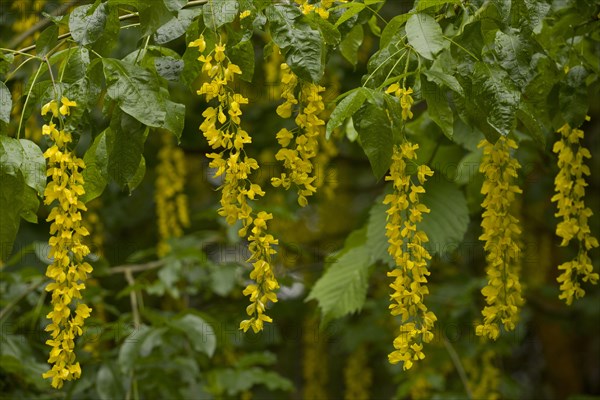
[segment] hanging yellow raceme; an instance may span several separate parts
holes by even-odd
[[[423,215],[430,212],[429,208],[420,202],[418,197],[425,192],[423,185],[433,172],[428,166],[422,165],[417,168],[417,184],[413,183],[407,167],[416,162],[418,145],[407,142],[394,147],[390,172],[384,180],[393,182],[393,193],[385,196],[384,204],[388,204],[386,232],[389,244],[388,251],[395,261],[397,267],[387,274],[395,280],[390,286],[393,290],[390,308],[392,316],[401,315],[401,323],[398,335],[393,343],[395,350],[388,356],[390,363],[395,364],[402,361],[404,370],[410,369],[414,362],[424,358],[423,344],[431,342],[433,335],[432,329],[437,318],[433,312],[429,311],[423,300],[429,292],[427,285],[427,278],[430,274],[427,265],[431,257],[424,245],[429,240],[425,232],[418,229],[418,224],[422,221]]]
[[[169,239],[183,236],[183,228],[188,227],[190,223],[186,196],[184,190],[186,173],[184,152],[180,147],[176,146],[170,133],[163,130],[160,135],[162,145],[158,155],[159,163],[156,170],[157,174],[155,185],[155,197],[158,228],[160,239],[157,250],[159,257],[165,256],[170,251]]]
[[[372,384],[372,371],[368,364],[368,357],[367,346],[363,344],[356,349],[348,358],[344,371],[345,390],[344,395],[344,400],[368,400],[371,398],[370,393],[370,388]]]
[[[294,184],[298,189],[298,204],[303,207],[308,204],[307,198],[316,192],[315,182],[316,178],[313,160],[318,155],[319,143],[319,138],[326,123],[318,116],[325,108],[322,97],[320,93],[324,91],[324,87],[311,83],[302,83],[298,99],[294,93],[299,83],[298,77],[293,73],[288,65],[284,63],[281,67],[282,73],[282,92],[281,96],[286,101],[277,108],[277,114],[283,118],[290,118],[293,112],[293,106],[299,104],[300,108],[296,117],[295,122],[298,128],[291,131],[285,128],[280,130],[276,136],[281,148],[274,157],[283,163],[285,171],[278,177],[274,177],[270,180],[275,187],[281,186],[287,190]]]
[[[517,142],[502,136],[494,145],[486,140],[481,141],[478,146],[484,149],[479,171],[485,175],[481,191],[485,197],[482,205],[483,209],[481,226],[484,233],[478,238],[485,242],[484,247],[486,254],[488,284],[480,291],[485,297],[487,303],[482,312],[484,322],[476,327],[476,334],[496,340],[500,333],[500,323],[507,331],[514,330],[519,317],[519,311],[524,302],[521,294],[520,271],[520,240],[521,230],[519,221],[511,210],[516,195],[523,192],[515,182],[518,176],[519,163],[511,154],[511,149],[517,149]]]
[[[216,170],[215,177],[222,177],[221,192],[221,208],[217,211],[231,225],[241,220],[242,228],[237,232],[241,238],[248,236],[250,255],[249,261],[254,266],[250,276],[255,282],[247,286],[243,293],[248,296],[251,303],[246,310],[250,318],[240,323],[240,329],[246,331],[251,328],[255,332],[262,330],[264,322],[273,322],[265,313],[268,302],[277,302],[275,293],[279,286],[273,272],[271,258],[276,252],[273,246],[278,244],[277,240],[267,232],[267,221],[272,219],[272,214],[260,211],[256,216],[249,202],[266,194],[259,185],[251,183],[249,179],[252,172],[260,167],[256,160],[246,155],[243,145],[250,144],[252,140],[248,133],[241,128],[241,105],[248,104],[248,99],[233,90],[234,76],[242,73],[241,69],[230,60],[225,53],[226,45],[219,42],[207,56],[203,54],[197,59],[203,63],[202,70],[208,78],[199,91],[198,95],[204,95],[207,102],[216,99],[219,104],[215,107],[207,107],[203,114],[204,120],[199,127],[212,149],[220,151],[207,154],[208,158],[212,160],[208,165]],[[202,34],[200,38],[190,43],[189,47],[198,47],[202,54],[206,51],[206,43]]]
[[[311,316],[304,319],[302,332],[303,350],[303,358],[302,362],[303,374],[303,378],[302,399],[314,399],[325,400],[329,398],[327,388],[329,378],[328,371],[329,371],[328,352],[326,339],[319,330],[317,318]]]
[[[490,400],[496,400],[500,399],[499,387],[501,378],[501,372],[494,364],[495,353],[491,350],[487,350],[481,354],[480,358],[476,359],[468,359],[464,361],[464,366],[467,373],[473,399]]]
[[[82,211],[86,211],[86,207],[78,198],[85,193],[82,171],[85,167],[83,160],[77,157],[69,147],[73,140],[71,134],[62,129],[63,118],[69,115],[71,108],[77,104],[62,96],[60,107],[54,100],[42,107],[42,116],[52,111],[52,117],[49,123],[43,126],[42,131],[44,135],[48,136],[52,144],[43,155],[48,161],[47,174],[51,179],[44,192],[44,205],[54,205],[46,221],[51,221],[49,245],[49,257],[54,261],[47,267],[46,276],[53,281],[47,285],[46,290],[53,293],[51,302],[53,309],[46,317],[52,320],[45,330],[50,332],[52,338],[45,342],[52,348],[48,362],[53,365],[51,370],[43,374],[43,378],[52,378],[52,387],[61,388],[64,381],[78,379],[82,373],[74,352],[75,338],[82,335],[84,321],[90,314],[91,309],[82,302],[81,292],[85,287],[85,282],[93,267],[83,259],[90,252],[88,247],[83,243],[84,237],[90,234],[82,224]]]
[[[585,205],[584,200],[586,183],[585,176],[590,176],[590,169],[585,164],[585,158],[591,158],[591,153],[580,142],[584,137],[584,131],[577,129],[571,129],[567,123],[558,130],[562,137],[553,145],[553,152],[557,153],[559,171],[555,179],[555,194],[550,201],[557,203],[557,212],[555,216],[563,220],[557,224],[556,233],[562,239],[561,246],[567,246],[571,240],[576,240],[580,246],[576,258],[560,265],[558,269],[563,271],[557,279],[560,284],[561,293],[558,298],[565,300],[567,305],[571,305],[574,299],[578,299],[584,296],[585,292],[581,286],[581,282],[589,282],[597,285],[599,274],[593,272],[593,265],[588,253],[592,249],[598,247],[598,240],[591,235],[588,220],[593,214],[590,208]]]

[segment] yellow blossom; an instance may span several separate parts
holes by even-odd
[[[84,182],[81,170],[85,168],[83,160],[78,158],[70,149],[72,138],[70,134],[57,128],[56,124],[50,122],[41,129],[53,144],[43,155],[48,161],[47,175],[52,178],[44,192],[44,205],[54,205],[46,221],[52,221],[50,228],[49,257],[53,260],[47,269],[46,274],[52,281],[46,288],[52,295],[53,310],[46,316],[52,321],[46,328],[52,338],[45,342],[52,348],[48,362],[53,365],[51,370],[43,374],[43,378],[52,378],[52,387],[61,388],[64,381],[78,379],[82,372],[74,354],[75,338],[82,335],[84,321],[90,314],[91,309],[81,302],[82,297],[81,292],[85,287],[85,282],[93,267],[83,259],[90,251],[83,241],[89,233],[82,223],[82,211],[86,211],[86,207],[79,199],[85,192],[83,186]],[[55,100],[43,106],[42,115],[50,111],[55,119],[58,115],[58,106]],[[63,96],[60,114],[69,116],[69,108],[77,105]]]
[[[240,20],[242,20],[246,18],[251,15],[251,11],[250,10],[246,10],[242,12],[241,11],[239,18],[240,16]]]
[[[397,83],[393,83],[385,92],[389,94],[393,93],[396,97],[400,99],[400,103],[402,110],[402,119],[405,121],[412,118],[413,114],[411,110],[414,100],[411,95],[413,92],[412,88],[405,89],[404,87],[400,87]]]
[[[368,363],[368,357],[367,346],[363,344],[350,354],[346,363],[344,370],[344,377],[345,385],[344,400],[368,400],[372,398],[370,394],[370,388],[372,384],[372,371]]]
[[[385,196],[384,203],[388,205],[386,231],[389,245],[388,251],[396,263],[396,268],[388,272],[388,276],[393,278],[390,309],[393,316],[401,315],[401,323],[398,334],[393,343],[395,349],[388,357],[390,363],[395,364],[402,361],[404,370],[410,369],[415,362],[425,357],[422,351],[423,343],[429,343],[433,338],[432,329],[437,318],[433,312],[429,311],[423,300],[428,293],[427,278],[430,274],[427,265],[431,257],[424,244],[430,241],[424,231],[418,230],[418,224],[422,221],[423,215],[431,211],[419,201],[419,194],[425,193],[423,186],[428,176],[433,176],[433,171],[425,165],[418,166],[417,182],[413,183],[407,171],[407,163],[415,163],[417,158],[416,151],[419,145],[406,142],[401,145],[394,147],[390,172],[385,179],[393,183],[393,193]]]
[[[519,278],[520,252],[519,244],[521,231],[519,221],[510,211],[516,195],[523,192],[514,182],[518,175],[519,163],[511,154],[511,149],[516,149],[518,144],[513,140],[502,137],[493,145],[485,139],[479,143],[479,147],[483,147],[483,156],[479,170],[485,175],[481,191],[484,195],[482,221],[483,234],[478,238],[485,242],[484,247],[486,253],[488,284],[480,291],[485,297],[487,303],[482,312],[484,322],[476,327],[476,334],[496,340],[500,333],[500,323],[507,330],[514,330],[519,317],[519,311],[524,302],[521,293],[521,286]]]
[[[319,147],[319,138],[323,133],[325,122],[318,116],[325,108],[321,94],[325,89],[318,85],[311,83],[302,83],[298,99],[294,93],[298,83],[298,78],[291,70],[287,64],[282,64],[282,92],[281,97],[285,99],[284,103],[278,107],[277,112],[282,118],[289,118],[292,114],[293,105],[300,104],[300,109],[295,119],[298,132],[294,135],[291,131],[284,129],[277,134],[278,141],[282,147],[275,156],[277,160],[282,162],[285,170],[279,177],[272,178],[272,184],[277,187],[281,186],[287,190],[293,185],[297,186],[298,202],[302,208],[308,204],[307,197],[316,192],[315,181],[315,167],[312,160],[317,156]],[[294,146],[290,147],[293,141]]]
[[[246,287],[242,294],[249,296],[250,304],[246,310],[250,319],[240,322],[240,329],[246,331],[251,328],[255,332],[262,331],[265,322],[273,322],[265,313],[267,304],[277,302],[276,291],[279,285],[274,275],[271,258],[276,252],[273,246],[278,244],[277,240],[267,232],[267,221],[271,219],[272,215],[261,211],[256,214],[250,203],[266,194],[259,185],[250,182],[251,173],[259,168],[257,161],[246,154],[244,146],[252,142],[251,136],[241,127],[242,105],[249,103],[248,99],[235,92],[231,86],[236,76],[242,73],[240,67],[231,62],[225,53],[225,44],[217,43],[214,50],[214,65],[211,56],[202,56],[198,59],[205,64],[202,69],[210,81],[204,83],[198,93],[205,96],[207,102],[217,98],[218,107],[207,107],[203,113],[204,120],[199,127],[211,147],[217,152],[206,154],[210,161],[209,166],[215,170],[215,177],[222,177],[220,207],[217,213],[224,217],[227,223],[232,225],[240,220],[242,226],[238,233],[240,237],[247,237],[251,256],[248,260],[253,267],[250,277],[254,282]]]
[[[168,243],[168,239],[183,236],[183,228],[189,227],[189,217],[187,203],[187,197],[184,192],[185,178],[186,174],[185,161],[185,156],[182,149],[176,146],[169,132],[163,131],[161,134],[161,148],[158,155],[159,163],[157,167],[157,178],[155,184],[155,196],[157,217],[160,240],[157,251],[160,257],[166,255],[170,249]]]
[[[557,279],[560,284],[561,293],[559,297],[569,305],[576,299],[583,297],[586,293],[581,286],[581,281],[596,284],[599,278],[599,274],[593,272],[592,262],[588,254],[589,250],[598,247],[598,240],[591,235],[588,220],[593,214],[590,208],[586,207],[584,200],[586,183],[585,176],[589,176],[591,172],[589,168],[585,163],[585,158],[592,158],[589,150],[582,146],[580,141],[584,136],[584,131],[577,129],[572,129],[567,123],[557,131],[562,135],[553,147],[553,152],[558,154],[558,163],[559,171],[555,179],[555,194],[550,201],[557,203],[557,211],[555,216],[563,219],[557,224],[556,233],[562,240],[560,246],[567,246],[571,240],[576,240],[580,246],[577,256],[572,260],[561,264],[558,268],[563,271]]]

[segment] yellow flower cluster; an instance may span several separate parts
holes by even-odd
[[[264,312],[269,301],[276,303],[277,299],[275,292],[279,287],[278,283],[273,273],[273,269],[271,263],[271,256],[277,252],[271,247],[279,242],[271,235],[266,233],[268,220],[272,219],[272,214],[260,211],[252,223],[254,225],[248,238],[251,256],[248,261],[253,263],[253,270],[250,274],[250,278],[256,283],[247,286],[242,293],[246,296],[249,296],[251,304],[247,307],[246,312],[251,318],[240,323],[240,328],[245,332],[251,327],[255,333],[263,329],[263,322],[273,322]]]
[[[349,356],[344,370],[345,388],[344,398],[347,400],[370,400],[370,389],[372,382],[372,371],[368,364],[368,354],[366,345],[362,345]]]
[[[481,225],[484,233],[478,238],[485,242],[484,247],[486,253],[488,284],[480,292],[485,296],[487,304],[482,311],[484,322],[476,327],[476,335],[485,336],[495,340],[500,334],[500,322],[508,330],[514,330],[519,316],[519,310],[524,301],[521,295],[521,286],[519,278],[520,252],[519,242],[521,231],[518,220],[510,211],[516,195],[523,192],[514,182],[518,176],[519,162],[511,156],[511,149],[517,149],[517,143],[513,140],[502,137],[493,145],[486,140],[481,141],[478,146],[483,148],[483,156],[479,170],[485,176],[481,191],[485,196],[482,206],[484,210]]]
[[[412,118],[413,114],[411,110],[414,100],[411,95],[413,92],[412,88],[405,89],[404,87],[400,87],[397,83],[391,85],[385,92],[389,94],[393,93],[400,101],[400,103],[402,110],[402,119],[405,121]]]
[[[264,64],[265,82],[268,88],[267,95],[269,100],[273,100],[279,98],[281,95],[281,81],[280,77],[281,65],[283,61],[283,57],[281,54],[280,49],[274,45],[271,53]]]
[[[189,218],[187,200],[184,190],[186,172],[185,163],[185,156],[183,150],[174,144],[173,139],[169,132],[163,131],[161,135],[162,146],[158,154],[159,163],[157,167],[157,176],[155,184],[155,195],[156,209],[158,221],[158,228],[160,239],[157,250],[159,257],[165,256],[169,251],[168,239],[183,236],[183,227],[188,227],[190,223]]]
[[[311,83],[303,83],[301,87],[299,98],[295,98],[295,90],[298,84],[298,78],[284,62],[281,66],[282,72],[282,93],[281,97],[285,99],[284,103],[277,108],[277,114],[283,118],[290,118],[292,114],[292,109],[295,104],[300,104],[300,109],[295,119],[299,131],[295,134],[284,127],[275,135],[281,147],[275,157],[278,161],[282,161],[286,172],[282,173],[280,177],[274,177],[270,180],[275,187],[283,186],[287,191],[294,183],[298,188],[298,204],[303,207],[309,203],[306,198],[316,192],[315,182],[316,178],[312,159],[317,156],[319,147],[319,137],[322,133],[325,122],[318,116],[325,108],[321,94],[325,89],[318,85]],[[293,148],[289,147],[293,139]]]
[[[561,292],[559,298],[564,300],[569,306],[576,299],[583,297],[586,293],[581,287],[581,281],[596,284],[599,278],[599,274],[593,272],[593,266],[588,251],[599,246],[598,240],[591,235],[588,220],[593,213],[590,208],[586,207],[584,201],[586,181],[585,176],[590,176],[590,168],[584,164],[586,158],[592,158],[589,150],[582,146],[580,141],[584,136],[584,131],[577,129],[573,129],[567,124],[558,130],[562,137],[553,145],[553,152],[558,154],[558,162],[559,172],[555,179],[555,189],[556,193],[551,200],[557,203],[557,213],[554,215],[563,219],[556,227],[556,234],[562,239],[561,246],[567,246],[571,240],[576,239],[579,244],[579,251],[576,258],[557,267],[564,272],[557,278]]]
[[[88,238],[87,242],[89,245],[91,252],[97,255],[102,256],[104,253],[104,224],[98,212],[102,205],[101,198],[97,198],[87,204],[87,211],[86,218],[83,222],[84,226],[92,233]]]
[[[473,399],[490,400],[498,400],[500,397],[498,390],[500,382],[501,374],[499,370],[494,364],[495,352],[488,350],[481,355],[481,363],[476,363],[475,360],[465,360],[465,369],[469,376],[469,380]]]
[[[294,0],[299,5],[301,10],[303,14],[308,14],[312,12],[316,12],[320,17],[326,20],[329,18],[329,9],[332,7],[335,0],[322,0],[316,4],[310,4],[308,0]],[[345,3],[349,0],[337,0],[342,3]]]
[[[419,201],[419,196],[425,192],[423,185],[429,176],[433,176],[433,171],[426,165],[419,166],[417,170],[418,184],[413,183],[407,171],[407,163],[416,163],[418,145],[406,142],[394,148],[390,173],[384,180],[393,182],[394,192],[384,197],[384,204],[388,204],[386,232],[389,244],[388,251],[395,261],[397,267],[388,273],[388,277],[393,277],[394,281],[390,286],[393,290],[390,307],[392,316],[401,315],[401,324],[398,335],[393,343],[395,350],[388,356],[390,363],[395,364],[402,361],[404,370],[411,369],[413,362],[424,358],[423,343],[429,343],[433,338],[432,329],[437,318],[422,301],[429,292],[427,286],[427,277],[430,273],[427,268],[427,264],[431,257],[424,245],[429,240],[426,234],[416,226],[422,221],[423,215],[431,211]]]
[[[309,317],[304,320],[303,327],[303,358],[302,362],[304,383],[302,393],[302,399],[319,399],[321,400],[329,398],[327,391],[328,375],[328,353],[325,339],[322,335],[318,327],[318,320],[313,317]]]
[[[249,181],[250,172],[259,168],[257,161],[247,156],[243,146],[253,141],[248,133],[241,128],[241,105],[248,104],[248,99],[233,91],[229,84],[233,83],[235,76],[242,73],[239,67],[231,62],[225,53],[225,44],[218,43],[210,54],[202,55],[197,59],[203,63],[203,69],[210,81],[204,83],[198,93],[205,96],[206,102],[218,99],[218,107],[208,107],[203,113],[204,120],[200,128],[211,147],[221,152],[206,154],[212,160],[208,165],[216,170],[215,177],[223,176],[223,182],[220,188],[222,194],[219,215],[223,216],[230,225],[241,220],[242,228],[238,231],[239,237],[246,237],[251,227],[248,239],[251,256],[248,261],[253,263],[253,270],[249,276],[256,282],[247,287],[243,293],[250,298],[251,303],[247,308],[247,313],[251,318],[240,323],[240,329],[246,331],[251,327],[255,333],[262,330],[264,322],[271,322],[271,318],[265,314],[267,303],[277,301],[275,293],[279,286],[275,278],[271,262],[271,255],[276,253],[272,246],[278,244],[277,240],[267,233],[267,221],[272,219],[272,215],[261,211],[254,217],[253,210],[249,202],[265,194],[260,186]],[[204,37],[200,38],[190,43],[189,47],[198,47],[202,54],[206,48]]]
[[[74,339],[82,334],[84,321],[90,314],[91,309],[79,300],[82,298],[81,292],[85,287],[84,283],[92,269],[89,263],[83,261],[85,256],[89,254],[89,248],[83,243],[84,237],[89,235],[88,230],[82,226],[82,211],[86,211],[86,207],[78,198],[84,194],[82,170],[85,166],[83,160],[77,157],[68,147],[72,142],[71,134],[57,127],[52,121],[42,127],[43,134],[48,136],[53,144],[43,155],[48,161],[47,175],[52,178],[44,191],[44,204],[49,205],[55,204],[46,221],[51,221],[49,245],[49,257],[54,260],[47,268],[46,274],[53,282],[47,285],[46,290],[52,293],[52,302],[53,309],[46,317],[52,320],[45,330],[50,332],[52,338],[45,342],[52,348],[48,362],[53,365],[51,370],[43,374],[43,378],[52,378],[52,387],[61,388],[64,381],[78,379],[81,374],[81,369],[74,353]],[[63,117],[70,114],[70,107],[75,107],[76,103],[62,97],[60,107],[55,100],[42,107],[42,115],[52,112],[53,118],[58,118],[61,122]]]

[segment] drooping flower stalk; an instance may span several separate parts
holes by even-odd
[[[586,158],[591,158],[591,153],[579,142],[584,136],[584,131],[577,129],[573,129],[567,124],[558,130],[562,137],[553,145],[553,152],[558,154],[558,163],[559,171],[555,179],[555,194],[550,201],[557,203],[557,211],[555,215],[563,220],[557,224],[556,233],[562,239],[561,246],[567,246],[571,240],[577,240],[579,247],[578,253],[575,258],[560,265],[558,269],[563,271],[557,279],[560,284],[561,291],[559,298],[565,301],[568,306],[575,300],[585,296],[585,291],[581,286],[581,282],[589,282],[597,285],[599,274],[593,272],[593,265],[588,253],[592,249],[598,247],[598,240],[591,235],[588,220],[593,214],[590,208],[585,205],[584,201],[586,182],[584,177],[590,175],[590,168],[584,164]]]
[[[322,133],[325,122],[318,116],[325,108],[321,94],[326,89],[313,83],[300,83],[298,77],[293,73],[288,65],[284,63],[281,67],[282,73],[282,92],[281,96],[286,101],[277,108],[277,114],[283,118],[288,118],[292,116],[294,106],[299,105],[300,109],[295,119],[296,124],[298,128],[291,131],[285,128],[280,130],[276,136],[281,148],[274,157],[283,163],[285,171],[278,177],[273,177],[271,181],[274,187],[282,186],[287,190],[294,184],[298,189],[298,204],[303,207],[308,204],[307,196],[310,196],[316,192],[315,181],[315,167],[313,159],[317,156],[319,148],[319,138]],[[298,85],[302,86],[297,97],[295,92]]]
[[[50,332],[52,338],[45,342],[52,348],[48,362],[53,365],[51,370],[43,374],[43,378],[52,378],[52,387],[61,388],[64,381],[78,379],[82,373],[74,352],[76,336],[82,336],[84,321],[90,314],[91,309],[81,301],[82,297],[81,292],[85,287],[85,282],[92,269],[91,265],[83,260],[90,250],[83,242],[85,236],[90,234],[82,224],[82,213],[86,208],[79,198],[84,194],[84,179],[81,171],[86,167],[83,160],[77,157],[70,148],[73,139],[70,133],[62,129],[62,119],[70,114],[70,108],[77,105],[63,96],[60,106],[54,100],[42,107],[42,115],[52,112],[51,121],[42,128],[43,134],[49,137],[52,144],[43,155],[48,161],[47,174],[51,179],[44,192],[44,205],[54,205],[47,219],[51,223],[49,244],[50,248],[49,257],[54,261],[47,267],[46,275],[53,281],[45,287],[52,295],[52,310],[46,317],[52,320],[45,330]],[[54,121],[60,122],[58,127]]]
[[[521,293],[521,285],[519,277],[520,267],[520,240],[521,230],[519,221],[511,209],[516,195],[523,192],[515,182],[518,175],[519,163],[511,154],[511,149],[517,149],[517,143],[511,139],[502,137],[494,144],[484,140],[479,143],[479,147],[483,147],[483,156],[479,170],[485,175],[481,191],[484,195],[482,221],[483,234],[478,238],[485,242],[484,247],[486,254],[488,284],[480,291],[485,297],[487,304],[482,311],[484,322],[476,327],[476,334],[496,340],[500,333],[500,324],[507,330],[514,330],[519,317],[519,311],[524,302]]]
[[[249,319],[240,322],[240,329],[246,331],[251,328],[255,332],[261,331],[265,322],[273,322],[265,313],[268,302],[277,302],[276,291],[279,287],[273,272],[271,256],[277,253],[273,247],[279,242],[267,232],[267,221],[272,219],[272,214],[261,211],[255,214],[250,202],[266,194],[259,185],[250,182],[250,174],[259,168],[258,162],[245,154],[244,145],[252,142],[250,135],[241,127],[242,105],[248,104],[248,99],[233,90],[234,77],[242,73],[241,69],[225,55],[226,45],[219,42],[208,55],[201,54],[198,60],[204,64],[202,70],[208,79],[197,93],[204,96],[207,102],[218,100],[215,107],[207,107],[203,114],[204,120],[199,127],[211,147],[216,151],[206,155],[211,161],[208,165],[216,170],[215,177],[222,177],[223,181],[219,189],[221,193],[221,208],[217,211],[231,225],[240,220],[242,226],[238,232],[239,236],[248,238],[251,257],[247,260],[254,265],[250,277],[254,282],[248,285],[243,292],[249,299],[251,304],[246,309]],[[198,47],[203,54],[206,48],[206,43],[202,35],[200,38],[190,43],[190,47]]]
[[[437,318],[433,312],[429,311],[423,300],[428,293],[427,278],[430,274],[427,265],[431,257],[424,245],[429,241],[425,232],[418,229],[418,224],[422,221],[423,215],[430,212],[429,208],[420,202],[419,198],[425,191],[423,185],[433,172],[428,166],[422,165],[417,168],[417,184],[413,183],[406,164],[415,162],[417,158],[416,151],[419,145],[406,142],[394,148],[390,173],[385,179],[393,182],[393,193],[385,196],[384,203],[388,205],[386,231],[389,244],[388,251],[394,260],[397,267],[387,274],[393,278],[390,310],[393,316],[401,315],[401,323],[398,334],[393,343],[395,349],[388,357],[391,364],[403,362],[403,370],[411,369],[414,361],[422,360],[425,356],[422,351],[423,344],[431,342],[433,335],[432,329]]]
[[[186,173],[185,162],[185,155],[182,149],[176,146],[170,133],[166,132],[161,132],[161,138],[162,146],[158,154],[159,163],[157,167],[157,178],[155,184],[155,196],[158,227],[160,238],[157,251],[160,257],[164,256],[169,252],[170,248],[168,241],[171,238],[182,237],[184,228],[190,225],[187,200],[184,190]]]

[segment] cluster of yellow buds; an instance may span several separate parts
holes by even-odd
[[[345,366],[344,371],[345,388],[344,397],[345,400],[368,400],[371,398],[370,393],[370,388],[372,384],[372,371],[368,364],[368,357],[367,346],[363,344],[350,355]]]
[[[294,0],[299,5],[301,10],[303,14],[308,14],[312,12],[316,12],[320,17],[326,20],[328,19],[330,14],[329,10],[334,4],[335,0],[321,0],[315,4],[310,4],[308,0]],[[337,0],[338,2],[343,3],[349,2],[347,0]]]
[[[51,221],[49,245],[49,257],[53,260],[47,269],[46,274],[53,282],[47,285],[46,290],[52,293],[52,302],[53,309],[46,317],[52,320],[45,330],[50,332],[52,338],[45,342],[52,348],[48,362],[53,365],[51,370],[43,374],[43,378],[52,378],[52,387],[61,388],[64,381],[78,379],[82,373],[74,352],[74,339],[82,334],[84,321],[90,314],[91,309],[82,302],[81,292],[85,287],[85,282],[92,268],[83,258],[91,252],[83,242],[84,238],[90,234],[82,224],[82,211],[86,211],[86,207],[78,198],[84,194],[82,171],[85,167],[83,160],[77,157],[69,147],[73,140],[71,134],[61,129],[62,119],[70,114],[70,108],[77,104],[62,96],[60,107],[54,100],[42,107],[42,116],[52,111],[52,120],[42,127],[42,131],[52,142],[52,146],[45,151],[44,156],[48,161],[47,175],[52,178],[44,191],[44,204],[49,205],[55,204],[46,221]],[[59,127],[54,123],[54,119],[58,119]]]
[[[394,290],[391,296],[392,303],[389,307],[393,316],[401,315],[401,324],[398,335],[393,343],[395,350],[388,356],[390,363],[395,364],[402,361],[404,370],[411,369],[413,362],[424,358],[423,343],[429,343],[433,338],[432,329],[437,318],[433,312],[429,311],[423,300],[428,293],[427,278],[430,274],[427,268],[428,260],[432,259],[424,245],[429,240],[425,232],[418,229],[418,224],[422,221],[423,215],[430,212],[429,208],[419,202],[419,196],[425,192],[423,185],[429,176],[433,176],[433,171],[426,165],[419,166],[417,170],[418,185],[414,183],[407,171],[407,163],[416,163],[418,145],[406,142],[394,148],[390,173],[384,180],[393,182],[393,193],[385,196],[384,203],[388,205],[386,231],[389,244],[388,251],[395,261],[396,268],[388,272],[388,276],[394,278],[394,282],[389,286]]]
[[[494,351],[489,350],[481,353],[480,363],[473,360],[469,359],[465,360],[465,369],[469,376],[469,381],[471,389],[472,398],[476,399],[497,400],[500,398],[499,387],[501,375],[500,371],[493,363],[495,356]]]
[[[298,204],[303,207],[309,203],[306,198],[316,192],[316,188],[314,184],[316,178],[312,159],[317,156],[319,147],[319,138],[322,133],[325,122],[318,116],[325,108],[321,94],[326,89],[313,83],[302,83],[299,98],[295,97],[295,90],[298,83],[298,78],[284,62],[281,66],[282,72],[282,98],[285,98],[285,102],[277,108],[277,113],[283,118],[291,118],[293,105],[300,104],[300,109],[295,119],[298,130],[297,134],[285,128],[280,130],[276,136],[281,148],[275,156],[277,160],[282,161],[286,172],[282,173],[280,177],[273,177],[271,181],[274,187],[283,186],[287,191],[294,183],[298,188]],[[290,148],[293,139],[294,147]]]
[[[402,119],[405,121],[412,118],[413,114],[411,110],[414,100],[411,95],[413,92],[412,88],[408,88],[400,87],[397,83],[393,83],[386,91],[386,93],[391,94],[393,93],[400,101],[402,112]]]
[[[303,350],[303,358],[302,362],[303,372],[303,383],[302,398],[307,399],[328,399],[327,385],[329,378],[328,372],[329,368],[327,342],[319,330],[317,318],[311,316],[304,319],[302,332]]]
[[[557,268],[563,271],[557,280],[560,284],[561,293],[559,298],[565,300],[566,304],[571,305],[574,299],[583,297],[585,292],[581,285],[581,281],[596,284],[599,278],[599,274],[593,272],[593,266],[588,251],[599,246],[598,240],[591,235],[588,220],[593,214],[590,208],[586,207],[584,201],[586,181],[585,176],[590,176],[590,168],[584,164],[586,158],[592,158],[589,150],[582,146],[580,141],[584,136],[584,131],[577,129],[573,129],[567,124],[558,130],[562,137],[553,145],[553,152],[558,154],[558,162],[559,172],[555,179],[555,189],[556,193],[551,200],[557,203],[557,213],[554,215],[563,219],[556,227],[556,234],[562,239],[561,246],[567,246],[571,240],[576,239],[579,243],[579,250],[576,258],[562,264]]]
[[[180,237],[183,235],[183,228],[190,225],[187,201],[187,197],[184,192],[185,178],[186,174],[185,161],[185,155],[182,149],[176,146],[170,133],[163,130],[161,133],[162,146],[158,154],[159,163],[157,167],[157,176],[155,184],[156,188],[155,193],[156,209],[158,221],[158,227],[160,238],[157,251],[160,257],[165,256],[169,251],[168,239]]]
[[[519,244],[521,231],[518,219],[511,212],[511,207],[517,195],[523,192],[514,181],[518,176],[519,162],[511,156],[511,149],[517,149],[517,142],[502,136],[494,145],[486,140],[481,141],[478,146],[483,148],[483,156],[479,170],[485,176],[481,191],[485,196],[483,203],[482,224],[483,234],[478,238],[485,242],[484,247],[486,253],[488,284],[481,291],[487,303],[482,312],[484,322],[476,327],[476,334],[496,340],[500,333],[500,323],[508,330],[514,330],[519,316],[519,310],[524,301],[521,295],[521,286],[519,278],[520,262],[520,248]]]
[[[248,104],[248,99],[233,91],[230,84],[234,82],[235,76],[242,73],[239,67],[232,62],[225,53],[225,44],[219,42],[208,56],[203,54],[197,59],[204,64],[202,70],[207,76],[210,82],[204,82],[197,94],[205,96],[206,102],[218,99],[218,107],[207,107],[203,114],[204,120],[200,127],[211,148],[221,151],[207,154],[212,161],[208,165],[216,170],[215,177],[223,177],[223,182],[220,188],[222,195],[219,213],[231,225],[241,220],[242,228],[238,231],[239,237],[246,237],[251,227],[251,232],[248,237],[251,256],[248,261],[252,263],[254,268],[250,276],[255,282],[244,289],[244,294],[250,297],[251,303],[246,312],[252,318],[241,322],[240,329],[247,331],[250,327],[256,332],[262,330],[264,322],[271,322],[271,318],[264,314],[268,301],[276,302],[275,290],[279,287],[273,273],[270,256],[276,253],[272,246],[279,243],[271,235],[267,234],[267,221],[272,219],[272,215],[261,211],[254,217],[253,210],[249,202],[265,194],[260,186],[249,181],[252,171],[259,168],[258,162],[245,154],[244,145],[253,141],[248,133],[241,128],[241,105]],[[198,47],[202,54],[206,49],[205,37],[201,37],[190,43],[189,47]]]
[[[248,261],[253,263],[253,270],[250,274],[250,278],[256,283],[248,285],[244,290],[243,294],[249,297],[251,304],[247,307],[246,312],[251,318],[240,323],[240,328],[245,332],[251,327],[255,333],[262,330],[264,322],[272,322],[272,319],[264,313],[267,305],[269,301],[273,303],[277,302],[275,291],[280,287],[274,275],[270,257],[276,253],[272,246],[278,244],[278,240],[274,239],[272,235],[266,233],[268,220],[272,219],[272,214],[260,211],[253,222],[253,227],[248,238],[249,242],[249,249],[251,256]]]

